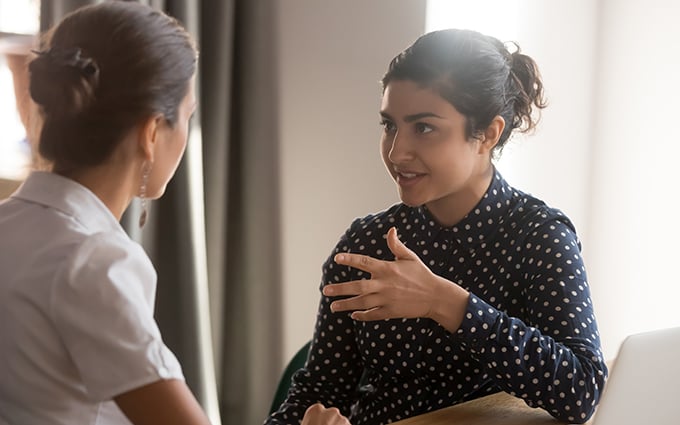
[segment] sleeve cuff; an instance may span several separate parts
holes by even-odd
[[[469,299],[463,321],[455,334],[465,348],[474,353],[483,353],[486,346],[485,341],[493,338],[497,322],[502,320],[503,313],[490,305],[472,293],[470,293]]]

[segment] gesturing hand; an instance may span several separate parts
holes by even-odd
[[[344,416],[340,412],[337,408],[326,408],[320,403],[316,403],[309,407],[306,411],[301,423],[301,425],[350,425],[349,420]]]
[[[418,257],[399,240],[395,228],[391,228],[387,234],[387,245],[395,257],[395,261],[384,261],[360,254],[342,253],[336,255],[335,259],[336,263],[353,267],[371,273],[371,278],[343,283],[326,285],[323,290],[325,296],[353,296],[346,299],[334,301],[331,305],[332,312],[353,311],[351,317],[356,320],[368,321],[395,318],[410,318],[423,317],[435,319],[443,326],[452,331],[458,328],[463,317],[469,294],[461,287],[433,273]]]

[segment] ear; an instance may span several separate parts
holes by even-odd
[[[161,114],[150,116],[150,117],[143,121],[140,127],[139,136],[139,146],[144,155],[145,159],[153,164],[154,157],[163,117]]]
[[[488,153],[496,146],[503,131],[505,126],[505,121],[500,115],[496,115],[493,119],[489,125],[484,131],[482,135],[481,142],[483,142],[479,144],[479,153]]]

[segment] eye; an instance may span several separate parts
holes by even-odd
[[[383,128],[384,132],[388,132],[386,133],[392,132],[396,130],[396,127],[392,121],[385,119],[384,119],[380,121],[380,124]]]
[[[434,131],[434,127],[431,126],[425,123],[416,123],[415,126],[416,133],[422,134],[426,134],[431,132]]]

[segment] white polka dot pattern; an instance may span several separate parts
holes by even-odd
[[[336,252],[356,252],[384,259],[393,259],[384,239],[387,230],[395,225],[401,239],[436,273],[466,288],[471,295],[463,324],[454,335],[429,319],[397,319],[375,322],[360,322],[350,319],[347,313],[331,313],[329,298],[322,296],[307,367],[297,373],[287,400],[275,414],[267,420],[266,424],[298,424],[308,406],[319,401],[328,406],[337,406],[355,425],[388,423],[502,390],[522,398],[531,406],[543,408],[558,419],[573,423],[583,423],[592,415],[607,376],[579,243],[572,224],[559,210],[551,209],[539,200],[512,188],[497,174],[480,204],[454,227],[440,227],[425,207],[413,208],[398,204],[380,213],[356,220],[344,235],[323,267],[323,285],[368,277],[366,273],[333,263],[332,258]]]

